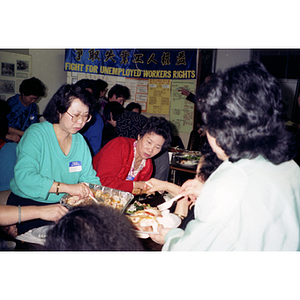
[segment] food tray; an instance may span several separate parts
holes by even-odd
[[[195,168],[198,164],[200,160],[201,154],[197,153],[193,152],[195,153],[189,152],[191,153],[187,153],[183,154],[184,153],[174,155],[174,162],[178,165],[183,166],[189,168]]]
[[[99,198],[95,192],[100,191],[102,192],[102,196],[106,195],[110,197],[114,197],[115,196],[120,198],[122,206],[121,210],[122,214],[126,208],[129,204],[134,198],[134,195],[128,192],[123,191],[106,187],[101,185],[89,184],[89,187],[94,191],[95,199],[99,201],[99,205],[104,204],[104,202]],[[72,196],[68,194],[65,194],[60,200],[60,204],[61,204],[69,209],[73,207],[88,205],[88,204],[83,203],[83,205],[79,204],[80,205],[71,205],[67,203],[67,200]],[[91,203],[95,204],[94,200],[93,202],[88,201]]]

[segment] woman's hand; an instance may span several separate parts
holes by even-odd
[[[177,214],[181,215],[185,217],[188,215],[188,211],[191,206],[194,205],[195,201],[194,200],[186,199],[188,198],[184,198],[182,199],[177,201],[176,207],[174,213]]]
[[[18,234],[18,230],[16,225],[12,225],[8,226],[2,227],[2,231],[10,238],[16,238],[16,237]]]
[[[192,201],[196,201],[196,200],[199,196],[201,194],[202,186],[203,188],[203,183],[196,179],[192,179],[185,182],[180,189],[179,193],[186,197],[185,198],[189,197]]]
[[[143,190],[145,185],[145,181],[133,181],[133,188],[135,189],[139,189]]]
[[[149,234],[150,238],[155,242],[158,244],[163,245],[164,245],[165,241],[165,235],[172,229],[168,228],[164,228],[161,224],[160,226],[159,224],[158,229],[159,234]]]
[[[166,189],[167,182],[165,181],[160,180],[153,178],[151,178],[151,179],[147,181],[147,183],[145,182],[143,189],[147,190],[147,192],[152,193],[158,191],[165,191]]]
[[[73,196],[77,196],[81,199],[90,196],[94,197],[93,193],[87,184],[83,183],[77,183],[79,184],[74,184],[66,185],[66,192],[64,189],[65,184],[61,184],[60,192],[65,192]]]
[[[50,205],[40,206],[36,208],[39,210],[39,218],[48,221],[54,221],[56,224],[60,219],[60,218],[64,216],[68,211],[69,210],[65,207],[59,204],[52,204]]]
[[[21,137],[17,134],[6,134],[5,138],[14,142],[17,143],[20,141]]]
[[[179,194],[179,191],[180,187],[172,183],[165,181],[160,180],[153,178],[151,178],[151,179],[146,182],[148,183],[145,183],[144,188],[149,193],[153,193],[157,191],[159,192],[163,192],[165,191],[169,193],[173,196],[175,196]],[[153,186],[149,188],[150,185],[152,185]]]
[[[177,91],[181,92],[182,95],[188,96],[190,93],[190,92],[182,87],[179,87],[181,88]]]

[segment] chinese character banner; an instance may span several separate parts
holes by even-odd
[[[141,49],[65,49],[65,59],[64,70],[68,71],[107,75],[127,77],[151,79],[196,79],[196,64],[197,50],[189,49]]]

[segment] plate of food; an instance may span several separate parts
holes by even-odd
[[[95,204],[102,205],[107,205],[120,210],[122,213],[127,206],[133,199],[134,195],[128,192],[126,192],[99,185],[89,184],[89,186],[93,193],[94,199],[88,196],[88,197],[80,199],[78,196],[72,196],[68,194],[65,195],[61,198],[60,203],[70,209],[70,208],[78,206],[83,206]]]
[[[201,155],[189,154],[178,154],[180,155],[175,155],[175,160],[176,164],[187,167],[193,167],[197,166],[200,160]]]
[[[48,229],[49,230],[55,225],[44,225],[46,226],[42,226],[37,228],[32,229],[31,234],[34,236],[38,238],[45,239],[47,236]]]
[[[174,228],[178,227],[181,223],[181,219],[176,215],[169,212],[169,210],[161,211],[155,207],[151,207],[149,204],[144,204],[136,201],[126,209],[126,213],[135,228],[138,237],[143,238],[148,238],[150,234],[158,234],[158,226],[162,225],[166,228]]]

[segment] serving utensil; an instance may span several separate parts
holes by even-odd
[[[174,201],[176,201],[184,197],[184,196],[180,194],[167,201],[157,206],[158,209],[161,210],[165,210],[171,207]]]
[[[96,198],[90,195],[89,196],[95,203],[99,204],[99,201],[96,200]]]
[[[146,181],[145,184],[149,186],[151,188],[153,188],[153,185],[150,183]]]

